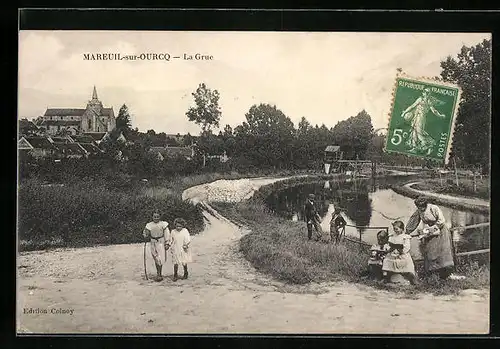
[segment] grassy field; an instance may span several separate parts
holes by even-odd
[[[301,222],[294,222],[286,220],[270,213],[262,203],[256,198],[255,200],[235,204],[219,203],[213,203],[214,207],[222,214],[237,223],[248,227],[252,232],[242,237],[240,244],[241,251],[257,270],[271,275],[280,280],[294,284],[303,284],[311,282],[336,281],[346,281],[360,283],[383,289],[393,289],[398,287],[368,280],[362,276],[367,268],[368,252],[366,247],[362,248],[357,244],[345,240],[338,245],[312,241],[308,241],[305,224]],[[474,263],[457,266],[457,274],[466,275],[466,279],[456,280],[442,280],[433,276],[420,278],[420,282],[414,287],[400,287],[410,297],[417,292],[431,292],[435,294],[455,294],[464,289],[475,288],[489,288],[489,268]],[[421,269],[419,264],[416,271],[422,276]]]

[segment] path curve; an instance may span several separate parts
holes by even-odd
[[[397,294],[348,283],[331,283],[291,286],[256,272],[241,255],[238,249],[238,240],[247,232],[218,214],[215,210],[204,211],[208,227],[192,240],[194,262],[190,266],[190,279],[173,282],[170,278],[172,272],[170,257],[164,271],[165,280],[159,283],[144,280],[142,260],[143,244],[133,244],[75,249],[63,249],[22,253],[18,259],[18,332],[47,333],[317,333],[367,334],[372,333],[416,333],[427,334],[450,333],[487,333],[489,325],[489,292],[471,290],[460,296],[442,296],[422,295],[417,299],[409,299]],[[227,197],[235,200],[246,198],[261,185],[271,183],[278,179],[261,178],[226,184]],[[184,197],[210,207],[203,197],[209,191],[220,190],[225,182],[216,182],[187,190]],[[150,257],[147,268],[151,273],[154,268]]]
[[[403,185],[397,185],[392,187],[392,190],[401,195],[409,197],[415,198],[421,195],[427,197],[431,202],[458,209],[470,211],[482,214],[488,215],[490,211],[490,205],[489,201],[483,199],[460,196],[450,195],[428,191],[420,190],[413,188],[414,185],[420,183],[419,181],[414,181],[416,182],[407,183]]]

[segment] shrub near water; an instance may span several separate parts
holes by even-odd
[[[254,267],[262,272],[268,273],[281,280],[297,284],[303,284],[313,281],[317,282],[329,280],[346,279],[354,281],[359,278],[360,273],[366,268],[366,255],[355,249],[350,249],[343,245],[326,244],[319,242],[308,241],[304,223],[291,222],[269,214],[262,204],[255,202],[243,202],[233,205],[213,204],[224,216],[249,227],[253,231],[240,239],[240,248],[246,259],[250,261]]]
[[[167,220],[171,225],[176,217],[182,217],[186,219],[193,234],[202,230],[204,225],[200,209],[175,197],[149,197],[145,195],[140,195],[140,190],[129,187],[125,190],[115,189],[93,182],[77,182],[60,186],[42,186],[38,180],[28,180],[20,185],[19,192],[19,200],[18,231],[21,250],[38,249],[48,247],[77,247],[101,244],[112,244],[142,242],[142,231],[145,225],[151,218],[152,209],[158,208],[162,214],[162,219]]]

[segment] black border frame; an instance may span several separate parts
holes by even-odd
[[[493,116],[497,112],[499,91],[496,79],[499,68],[498,60],[500,25],[500,11],[392,10],[329,10],[307,9],[298,10],[216,9],[143,9],[123,8],[90,10],[82,9],[18,9],[16,30],[165,30],[311,31],[375,31],[388,32],[397,31],[442,32],[491,32],[493,48],[492,111]],[[273,347],[288,347],[296,343],[301,347],[307,343],[332,344],[325,341],[334,338],[341,341],[334,344],[374,344],[373,339],[384,346],[426,346],[430,349],[443,345],[435,339],[442,338],[454,348],[492,345],[484,339],[499,336],[498,303],[492,295],[490,299],[490,336],[454,336],[450,335],[436,336],[414,335],[410,336],[372,335],[279,336],[273,335],[193,335],[187,336],[112,335],[30,335],[16,336],[15,315],[15,288],[8,298],[2,297],[7,305],[2,308],[12,310],[13,319],[5,319],[5,312],[2,320],[3,330],[13,334],[6,344],[16,340],[15,347],[53,346],[58,342],[62,347],[97,346],[99,338],[103,347],[118,346],[122,340],[135,346],[144,344],[143,338],[148,336],[148,342],[158,346],[168,340],[168,346],[179,347],[202,343],[219,347],[224,343],[231,347],[253,347],[268,344]],[[4,95],[7,101],[17,101],[17,55],[13,60],[3,62],[4,71],[13,75],[12,96]],[[17,121],[9,116],[8,120],[13,122],[9,129],[13,134],[11,140],[13,160],[16,164],[17,148],[16,139]],[[8,234],[13,240],[3,246],[9,247],[8,252],[16,251],[15,224],[16,209],[8,216],[14,227],[13,234]],[[16,187],[9,184],[14,182],[17,175],[12,166],[13,182],[6,178],[1,184],[16,202]],[[495,178],[494,173],[499,162],[494,155],[498,145],[492,133],[491,160],[491,178]],[[495,254],[491,254],[491,296],[497,285]],[[15,280],[10,285],[15,285],[16,276],[15,265],[15,254],[4,264],[12,274]],[[17,40],[13,35],[9,52],[18,51]],[[492,225],[496,224],[493,215],[495,205],[492,199],[491,206]],[[495,181],[491,181],[491,198],[495,197]],[[10,213],[12,202],[4,195]],[[492,132],[495,130],[495,118],[492,116]],[[7,23],[12,24],[16,19],[9,17]],[[17,102],[12,111],[17,114]],[[492,245],[496,240],[493,233]],[[2,336],[2,343],[8,336]]]

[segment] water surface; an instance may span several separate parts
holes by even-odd
[[[399,178],[385,178],[376,181],[369,179],[350,181],[324,181],[300,185],[275,192],[267,198],[266,203],[271,210],[291,220],[298,221],[304,221],[304,205],[308,195],[313,192],[316,196],[316,205],[321,216],[323,229],[329,229],[329,222],[335,207],[340,207],[346,220],[349,225],[364,227],[391,227],[391,222],[395,220],[401,220],[406,224],[409,218],[415,210],[413,199],[400,195],[391,190],[389,186],[403,180]],[[470,229],[462,233],[454,233],[455,244],[458,252],[490,248],[489,227]],[[485,215],[453,209],[440,205],[449,227],[470,225],[489,221],[489,217]],[[376,243],[376,234],[379,229],[347,227],[345,235],[360,238],[365,242],[371,244]],[[412,254],[416,258],[421,258],[418,249],[418,240],[412,238]]]

